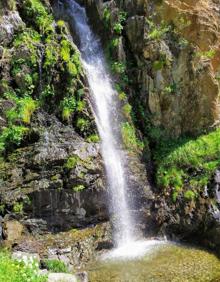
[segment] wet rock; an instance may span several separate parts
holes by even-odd
[[[0,28],[0,44],[4,45],[2,46],[6,46],[12,41],[15,31],[16,31],[22,26],[24,25],[21,18],[17,11],[8,13],[8,15],[4,15],[1,19]]]

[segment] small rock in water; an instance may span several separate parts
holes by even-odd
[[[48,282],[77,282],[77,279],[75,275],[62,273],[50,273],[48,276]]]

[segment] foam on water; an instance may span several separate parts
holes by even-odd
[[[112,250],[101,257],[102,260],[129,260],[141,258],[147,254],[150,254],[158,250],[159,247],[163,245],[167,244],[167,241],[161,240],[141,240],[139,241],[132,241]]]

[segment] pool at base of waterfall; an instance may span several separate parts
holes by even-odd
[[[185,246],[168,242],[164,244],[159,244],[153,245],[150,249],[149,244],[145,255],[140,257],[120,256],[118,252],[113,257],[114,251],[108,253],[98,261],[89,266],[89,281],[92,282],[220,282],[220,261],[217,256],[205,250],[190,246]]]

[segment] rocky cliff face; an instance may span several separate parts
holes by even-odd
[[[86,5],[91,22],[102,38],[115,80],[120,84],[119,93],[122,89],[126,93],[133,108],[133,122],[149,140],[157,188],[156,192],[157,198],[151,211],[151,216],[158,225],[160,232],[184,238],[196,240],[218,249],[219,243],[214,234],[218,234],[219,226],[218,212],[219,208],[219,202],[216,187],[216,171],[219,167],[218,157],[219,153],[218,131],[213,130],[218,126],[219,120],[219,30],[220,24],[219,1],[171,1],[167,0],[161,1],[82,1]],[[202,133],[207,135],[199,137]]]
[[[127,154],[128,167],[131,172],[128,179],[136,203],[132,208],[136,217],[142,217],[142,229],[149,231],[153,227],[159,233],[189,239],[199,234],[200,241],[216,248],[220,245],[217,235],[219,231],[219,179],[218,175],[220,147],[218,130],[214,131],[219,122],[219,33],[220,21],[219,1],[167,0],[159,1],[143,0],[123,1],[81,0],[80,3],[86,6],[90,21],[102,40],[109,66],[116,84],[123,117],[121,132]],[[80,62],[79,52],[75,44],[77,39],[68,18],[58,13],[58,7],[65,7],[65,1],[27,0],[8,0],[0,4],[0,185],[0,208],[8,238],[17,230],[19,234],[11,239],[11,243],[17,242],[17,249],[40,251],[44,241],[49,248],[41,253],[46,256],[52,252],[55,257],[65,256],[66,248],[60,238],[67,236],[68,257],[73,265],[78,265],[86,259],[102,245],[110,247],[109,226],[104,224],[100,231],[83,231],[86,235],[81,244],[79,233],[74,238],[71,229],[87,227],[108,220],[106,197],[107,191],[103,164],[100,154],[99,140],[90,105],[86,78]],[[146,166],[156,189],[153,194],[146,176]],[[33,237],[40,235],[40,247]],[[25,239],[20,240],[19,233],[25,234]],[[68,231],[57,235],[45,234]]]
[[[110,31],[112,40],[118,38],[118,42],[109,40],[108,44],[116,44],[119,50],[118,59],[126,59],[128,67],[128,75],[130,84],[134,89],[129,98],[136,101],[136,110],[144,112],[146,116],[144,120],[139,111],[139,115],[141,126],[146,129],[146,121],[150,119],[151,126],[163,128],[172,136],[178,136],[185,133],[198,134],[219,123],[219,102],[218,98],[219,88],[218,72],[219,64],[218,58],[219,38],[219,16],[218,1],[180,1],[109,1],[102,3],[102,1],[85,1],[94,23],[98,16],[103,21],[108,21],[111,26]],[[125,23],[120,15],[123,11],[127,13]],[[123,24],[123,31],[117,30],[117,24]],[[124,55],[120,53],[120,43],[124,46]]]
[[[6,1],[0,4],[0,144],[0,210],[3,229],[3,237],[9,245],[17,245],[16,249],[37,252],[41,252],[41,246],[37,243],[36,238],[47,245],[42,251],[42,256],[50,256],[50,245],[60,245],[56,242],[65,236],[69,237],[68,246],[74,243],[74,248],[67,252],[73,265],[80,265],[80,260],[87,260],[99,245],[100,240],[109,240],[110,227],[105,224],[96,231],[83,231],[89,236],[84,236],[81,243],[77,243],[78,237],[71,233],[74,228],[79,229],[97,225],[109,220],[107,196],[108,192],[103,163],[100,153],[100,146],[95,123],[90,104],[86,78],[80,62],[80,54],[73,40],[77,43],[72,26],[67,16],[61,21],[59,12],[56,8],[57,2],[36,0],[21,1]],[[145,164],[140,162],[140,150],[137,145],[142,142],[135,137],[135,129],[124,121],[124,138],[132,147],[127,155],[127,168],[133,172],[127,177],[132,190],[140,191],[134,195],[135,203],[132,208],[136,217],[145,216],[146,211],[141,210],[143,202],[146,210],[150,209],[153,196],[146,177]],[[63,242],[54,252],[58,254],[63,247]],[[128,111],[124,118],[131,119]],[[48,239],[44,237],[48,233],[52,236]],[[67,231],[59,236],[53,234]],[[122,106],[129,105],[123,101]]]

